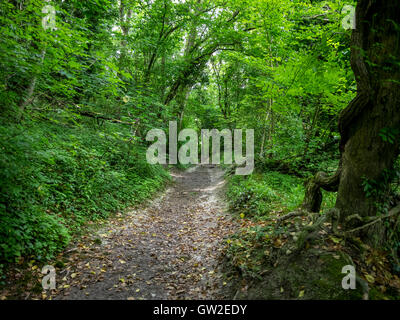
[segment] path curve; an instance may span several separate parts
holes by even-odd
[[[152,202],[147,208],[134,210],[112,222],[97,232],[96,236],[88,236],[88,243],[79,243],[79,254],[73,254],[71,263],[61,273],[59,277],[62,282],[57,286],[62,289],[54,299],[108,299],[117,300],[188,299],[229,299],[220,268],[225,239],[236,230],[236,226],[227,213],[223,195],[224,179],[224,172],[221,168],[212,166],[196,166],[184,172],[172,173],[175,183],[161,196]]]

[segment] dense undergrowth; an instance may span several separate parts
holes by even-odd
[[[228,176],[227,198],[229,202],[229,206],[232,213],[242,219],[245,224],[243,228],[228,241],[229,245],[228,256],[234,266],[239,268],[243,275],[257,278],[264,269],[262,262],[265,255],[266,248],[272,244],[277,237],[285,232],[284,228],[276,228],[272,225],[265,223],[279,215],[283,215],[294,210],[299,207],[304,197],[304,179],[292,175],[284,174],[275,171],[265,172],[258,171],[249,176]],[[335,193],[324,193],[324,197],[322,208],[326,209],[334,206],[335,197]]]
[[[304,178],[275,171],[266,171],[262,169],[247,177],[228,175],[227,195],[230,210],[241,222],[241,229],[227,240],[228,246],[226,257],[227,273],[236,278],[237,283],[247,284],[238,288],[238,299],[295,299],[299,298],[310,299],[362,299],[365,292],[359,282],[356,291],[350,292],[341,289],[342,267],[347,264],[354,264],[350,257],[355,257],[357,270],[360,274],[360,280],[368,289],[370,299],[398,299],[400,292],[398,288],[400,282],[396,259],[391,254],[397,243],[390,242],[391,248],[374,249],[356,239],[345,239],[331,233],[331,223],[325,223],[319,232],[314,235],[315,239],[305,242],[305,250],[300,252],[296,248],[302,235],[302,230],[312,227],[318,217],[324,217],[330,209],[335,206],[336,194],[323,191],[323,200],[320,213],[314,218],[311,214],[293,218],[278,224],[276,219],[299,209],[304,197]],[[312,264],[312,273],[309,268]]]
[[[255,173],[249,176],[233,176],[229,178],[227,194],[230,204],[231,210],[244,216],[254,218],[257,220],[269,219],[272,212],[286,213],[299,207],[304,197],[304,179],[294,176],[272,171],[271,172]],[[335,193],[324,192],[323,208],[329,208],[334,206],[335,197]]]
[[[117,124],[103,123],[101,127],[92,119],[64,119],[59,115],[54,117],[51,121],[28,119],[22,124],[7,123],[4,119],[0,126],[0,140],[2,152],[0,154],[0,213],[1,218],[0,231],[0,263],[17,261],[20,257],[30,256],[36,260],[46,260],[65,247],[72,237],[86,222],[106,218],[117,211],[141,202],[163,186],[164,182],[170,178],[162,166],[152,166],[146,163],[144,147],[134,141],[129,140],[131,137],[129,128]]]

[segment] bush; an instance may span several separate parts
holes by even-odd
[[[127,142],[125,138],[130,134],[128,129],[120,128],[116,125],[109,125],[101,131],[86,124],[81,126],[69,126],[57,123],[26,121],[23,128],[15,124],[0,124],[1,153],[0,158],[0,261],[13,261],[22,256],[32,255],[36,259],[48,259],[67,245],[71,235],[78,230],[87,221],[105,218],[117,211],[138,203],[149,197],[152,193],[161,187],[168,177],[167,172],[161,167],[150,166],[146,161],[144,148],[136,144]]]
[[[260,218],[268,216],[271,211],[288,212],[297,208],[302,202],[304,195],[304,190],[303,179],[293,176],[271,171],[273,172],[255,173],[249,177],[237,176],[233,176],[229,178],[227,194],[231,210],[249,217],[255,217]],[[332,193],[324,192],[324,199],[322,208],[333,207],[336,194]]]

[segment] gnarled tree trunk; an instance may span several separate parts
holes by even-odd
[[[400,43],[400,2],[396,0],[380,1],[360,0],[356,10],[356,27],[352,36],[352,67],[356,77],[358,93],[357,97],[341,114],[339,124],[341,134],[342,168],[336,206],[340,211],[341,223],[346,222],[346,217],[356,214],[362,217],[376,215],[377,209],[373,202],[366,198],[362,183],[363,179],[380,180],[384,171],[392,167],[399,153],[399,145],[398,140],[392,144],[383,140],[380,134],[383,128],[400,129]],[[382,238],[379,225],[365,230],[364,236],[376,243],[380,242]],[[348,227],[352,227],[352,223],[348,223]]]
[[[380,135],[382,129],[387,128],[396,130],[400,129],[400,2],[396,0],[379,1],[369,0],[359,0],[356,11],[356,27],[352,35],[352,53],[351,64],[356,77],[358,95],[340,115],[339,126],[341,137],[340,149],[341,153],[341,161],[339,170],[335,176],[338,180],[338,193],[336,207],[340,212],[340,221],[346,230],[356,226],[357,221],[345,219],[356,214],[361,218],[377,215],[377,209],[373,201],[367,198],[362,184],[364,179],[380,180],[384,171],[391,168],[399,154],[399,144],[398,139],[393,143],[385,142]],[[303,205],[312,211],[319,211],[318,205],[320,188],[329,187],[329,179],[319,179],[318,176],[306,186],[308,194]],[[360,236],[372,243],[377,244],[383,241],[382,226],[376,224],[370,228],[363,229]]]

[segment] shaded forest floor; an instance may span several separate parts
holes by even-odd
[[[400,284],[398,276],[390,274],[390,266],[384,252],[378,252],[364,244],[340,238],[332,232],[331,224],[326,222],[305,239],[304,246],[298,247],[298,241],[304,232],[315,224],[320,215],[295,216],[278,224],[278,219],[296,203],[279,192],[290,193],[284,188],[295,183],[287,178],[272,172],[262,177],[269,192],[263,198],[270,206],[271,212],[265,217],[250,216],[258,207],[250,201],[257,201],[260,211],[263,207],[257,194],[249,197],[247,191],[259,180],[229,178],[230,184],[225,184],[225,172],[222,168],[210,166],[197,166],[184,171],[172,170],[173,184],[151,202],[99,223],[94,223],[53,261],[47,263],[56,267],[56,290],[42,291],[42,265],[34,261],[15,266],[7,277],[7,283],[0,292],[0,299],[119,300],[251,299],[366,299],[398,299]],[[342,266],[357,265],[357,290],[342,290]],[[274,192],[286,204],[293,202],[288,208],[283,208],[273,196]],[[235,182],[240,182],[239,194],[234,192]],[[226,192],[230,201],[229,208],[226,201]]]
[[[220,263],[224,249],[223,240],[236,231],[237,226],[226,212],[226,205],[223,199],[224,185],[223,170],[215,167],[199,166],[183,172],[172,173],[175,182],[167,191],[144,208],[132,210],[125,215],[120,214],[95,232],[87,235],[75,243],[58,258],[57,266],[57,289],[46,293],[42,293],[40,268],[31,266],[33,275],[27,286],[19,289],[18,299],[126,299],[130,300],[145,299],[218,299],[232,298],[232,289],[228,283],[224,281]],[[2,292],[1,296],[11,298],[16,289],[8,288],[14,292]]]

